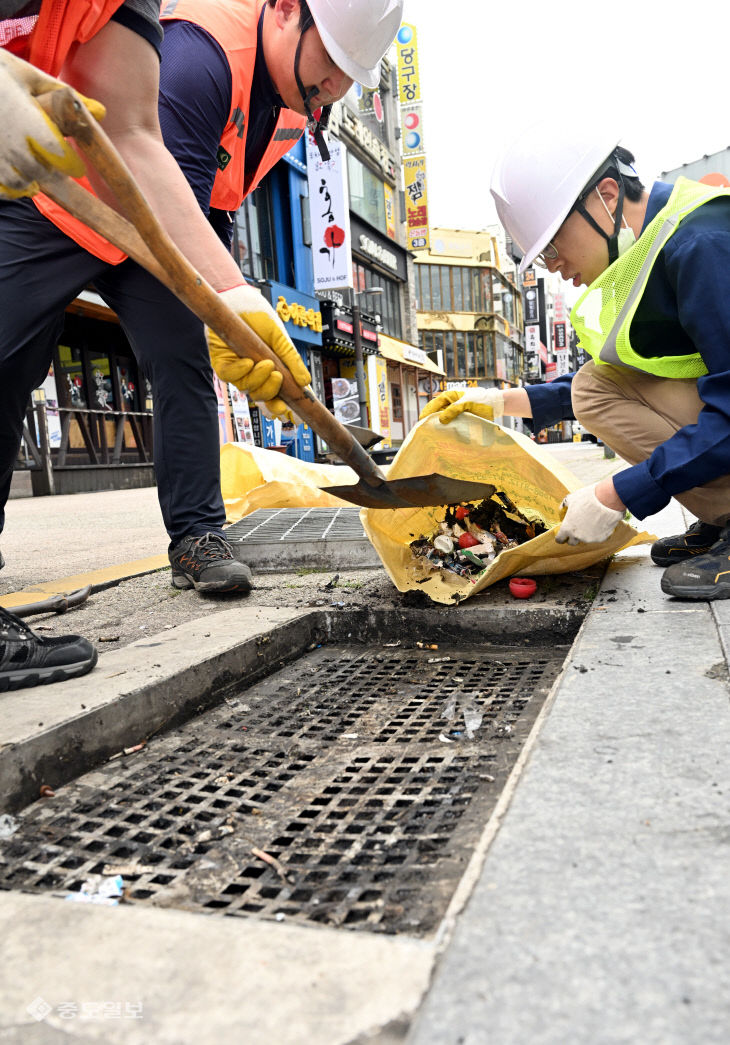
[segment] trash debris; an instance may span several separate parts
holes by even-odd
[[[131,862],[129,863],[116,863],[104,864],[102,870],[103,875],[108,876],[138,876],[144,874],[159,874],[161,868],[156,865],[148,865]]]
[[[483,713],[476,708],[472,703],[463,708],[464,725],[468,739],[473,739],[474,734],[481,724],[483,719]]]
[[[123,749],[123,754],[128,755],[137,752],[145,748],[146,744],[146,740],[139,743],[139,744]]]
[[[355,733],[347,733],[341,735],[341,739],[352,739],[350,740],[358,739],[359,734]]]
[[[45,798],[51,798],[55,797],[55,792],[49,785],[43,784],[45,785],[41,785],[39,792],[40,797]]]
[[[520,599],[526,599],[532,596],[537,589],[537,585],[534,579],[523,577],[512,577],[509,582],[509,589],[513,597]]]
[[[455,718],[456,714],[456,697],[455,696],[448,698],[448,699],[442,710],[441,717],[446,719],[449,721]]]
[[[16,832],[20,826],[18,821],[12,816],[8,814],[2,814],[0,817],[0,839],[7,838]]]
[[[98,636],[97,641],[102,643],[119,641],[121,635],[117,634],[118,635],[102,635]]]
[[[446,662],[451,660],[451,656],[442,656],[438,657],[429,657],[427,663],[435,663]]]
[[[435,643],[430,644],[419,641],[417,641],[415,645],[419,648],[423,648],[432,650],[436,650],[440,647]]]
[[[124,883],[121,875],[106,877],[99,875],[93,875],[84,881],[79,891],[75,893],[69,893],[64,897],[68,901],[110,906],[117,905],[124,892]]]
[[[416,560],[429,571],[442,570],[464,577],[475,583],[477,578],[502,550],[513,548],[548,530],[538,513],[531,510],[520,510],[504,492],[497,492],[491,498],[472,505],[449,506],[437,532],[428,536],[423,534],[409,545]]]
[[[274,868],[279,876],[283,881],[288,883],[289,879],[283,866],[278,859],[274,857],[262,850],[252,846],[251,851],[252,855],[268,864]],[[282,913],[282,918],[285,916]]]

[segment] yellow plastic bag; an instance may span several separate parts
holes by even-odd
[[[474,579],[439,570],[428,571],[423,559],[416,559],[408,546],[416,538],[433,535],[444,516],[444,508],[413,508],[396,510],[364,509],[360,512],[365,532],[375,548],[398,591],[423,590],[434,602],[451,603],[460,601],[506,577],[580,571],[631,545],[653,541],[654,536],[621,522],[609,539],[601,544],[557,545],[555,538],[561,514],[559,505],[564,496],[584,484],[527,437],[465,412],[448,425],[442,425],[436,415],[427,418],[411,431],[388,471],[389,479],[438,472],[452,477],[489,482],[508,495],[518,508],[537,509],[550,531],[515,548],[503,551]]]
[[[236,522],[257,509],[308,507],[342,507],[348,503],[325,492],[318,487],[356,482],[358,478],[353,470],[345,466],[323,465],[305,462],[275,451],[238,443],[226,443],[221,448],[221,485],[228,523]]]

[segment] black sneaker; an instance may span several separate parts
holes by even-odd
[[[98,658],[97,650],[88,640],[76,635],[53,637],[42,637],[31,630],[21,619],[0,606],[0,692],[71,679],[85,674],[93,668]]]
[[[249,567],[235,558],[230,544],[218,534],[208,533],[201,536],[188,535],[169,548],[169,557],[172,568],[172,585],[180,590],[194,587],[197,591],[214,593],[249,592],[253,586],[253,579]]]
[[[661,580],[662,591],[669,595],[683,599],[709,600],[730,598],[730,526],[722,530],[722,537],[704,554],[695,556],[684,562],[676,563],[665,570]]]
[[[722,527],[697,521],[683,534],[660,539],[654,542],[651,548],[651,557],[653,562],[660,566],[665,567],[705,553],[718,541],[722,532]]]

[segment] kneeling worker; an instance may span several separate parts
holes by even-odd
[[[616,137],[556,136],[553,126],[543,132],[534,129],[506,150],[493,173],[492,189],[501,223],[523,254],[520,271],[540,263],[576,286],[588,286],[570,314],[581,348],[592,357],[577,373],[549,384],[521,389],[450,393],[428,405],[447,422],[458,410],[532,417],[536,429],[573,416],[632,465],[627,469],[567,496],[566,511],[557,539],[564,543],[599,542],[608,538],[627,508],[639,519],[657,513],[674,497],[699,519],[684,534],[656,541],[651,551],[653,561],[663,567],[662,591],[686,599],[730,598],[730,374],[730,190],[681,179],[674,186],[658,181],[647,191],[636,174],[631,153],[618,146]]]

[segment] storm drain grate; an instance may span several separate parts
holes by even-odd
[[[365,535],[360,518],[360,509],[356,507],[259,509],[226,529],[226,536],[242,559],[261,568],[271,567],[281,569],[288,565],[320,566],[336,569],[370,567],[380,565],[380,559]]]
[[[229,538],[233,536],[245,542],[289,542],[331,540],[364,540],[364,533],[360,517],[360,509],[356,507],[331,508],[294,508],[270,510],[260,509],[227,528],[226,533]]]
[[[122,874],[128,901],[245,916],[258,916],[390,932],[429,933],[437,926],[549,688],[560,669],[565,652],[491,647],[477,651],[328,648],[317,650],[129,758],[112,761],[26,810],[17,833],[0,843],[0,888],[60,892],[76,892],[90,874]],[[465,727],[464,712],[471,726],[482,716],[470,739]]]

